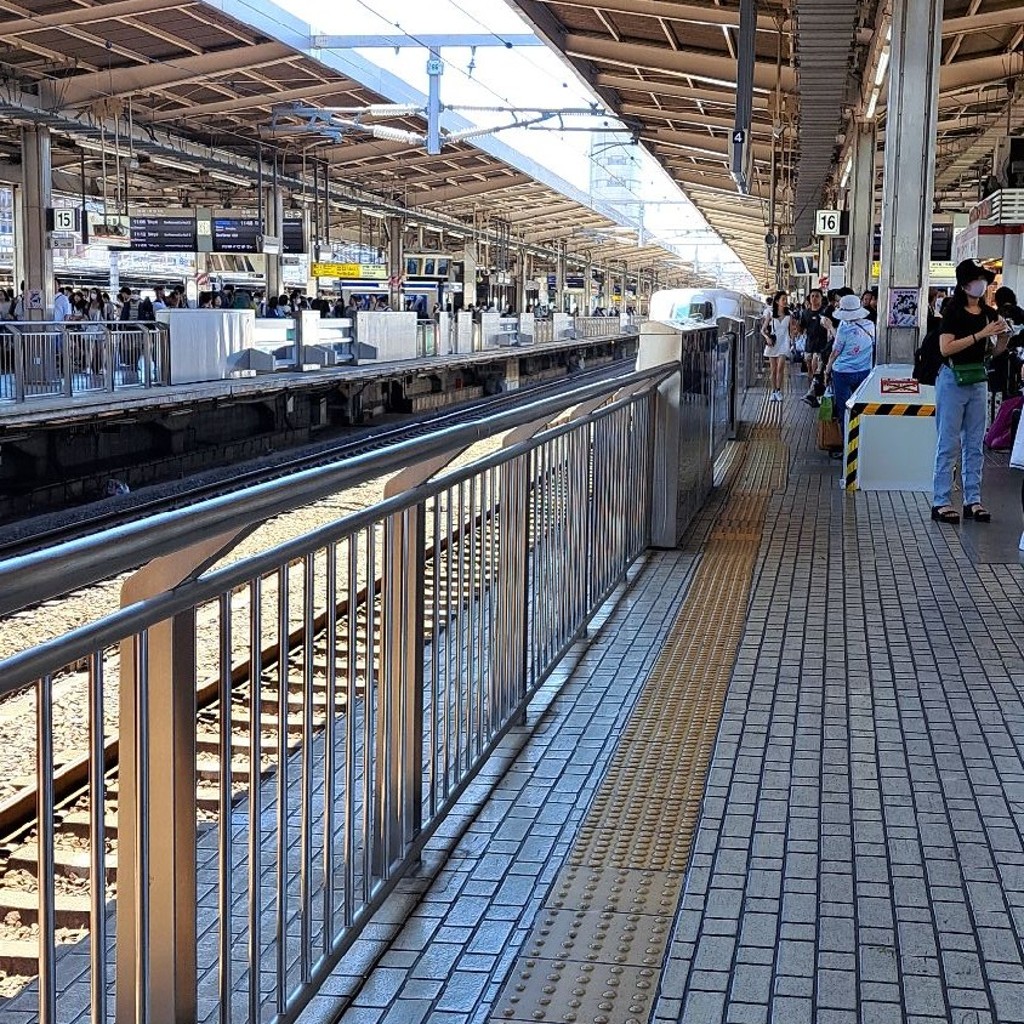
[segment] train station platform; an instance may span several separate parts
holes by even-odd
[[[484,1021],[727,1024],[1010,1022],[1024,1020],[1024,750],[1024,641],[1020,628],[1024,578],[1017,556],[1020,514],[1014,473],[994,460],[986,468],[986,498],[996,521],[953,529],[930,521],[928,494],[842,491],[838,465],[813,447],[813,414],[792,393],[781,407],[748,397],[745,432],[720,465],[720,487],[679,550],[649,552],[562,665],[424,851],[420,872],[405,879],[301,1016],[305,1024],[480,1024]]]
[[[190,383],[119,386],[116,390],[84,389],[67,396],[60,394],[34,396],[25,402],[0,401],[0,431],[31,429],[66,424],[78,424],[148,412],[178,411],[196,405],[261,401],[282,394],[352,385],[363,389],[368,385],[470,369],[485,370],[495,365],[503,368],[509,360],[523,361],[556,357],[575,352],[584,353],[622,341],[635,342],[636,334],[607,334],[599,336],[484,349],[471,352],[424,356],[408,359],[367,362],[272,373]]]

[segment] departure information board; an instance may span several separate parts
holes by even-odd
[[[213,252],[255,253],[259,251],[258,240],[262,232],[259,218],[213,218]]]
[[[196,221],[194,216],[138,216],[132,215],[130,219],[131,249],[138,251],[159,252],[179,252],[190,253],[196,251],[197,243]]]
[[[306,252],[303,220],[299,218],[286,218],[283,222],[282,253],[287,254],[298,254]]]

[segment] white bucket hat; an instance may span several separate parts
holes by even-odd
[[[845,295],[840,298],[840,302],[832,315],[837,319],[843,321],[848,321],[862,319],[869,317],[869,311],[861,305],[860,299],[855,295]]]

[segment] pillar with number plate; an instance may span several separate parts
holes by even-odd
[[[925,318],[930,256],[942,19],[942,7],[931,0],[896,0],[893,4],[882,211],[882,231],[877,332],[877,362],[882,363],[909,363],[919,342]]]

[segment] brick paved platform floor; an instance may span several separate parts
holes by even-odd
[[[770,503],[744,631],[710,769],[702,814],[652,1018],[689,1024],[976,1024],[1024,1022],[1024,576],[1015,554],[1021,514],[1012,473],[992,461],[985,495],[1002,525],[967,524],[955,530],[930,522],[928,494],[843,492],[838,488],[839,466],[810,446],[812,413],[791,397],[785,405],[782,436],[789,446],[789,483]],[[365,974],[352,956],[309,1007],[303,1020],[363,1024],[482,1024],[489,1016],[595,791],[618,736],[685,596],[698,551],[654,552],[577,660],[552,680],[526,726],[507,740],[505,758],[487,774],[499,779],[493,793],[446,832],[454,851],[442,860],[440,836],[425,857],[423,878],[409,878],[361,942],[360,954],[378,964]],[[550,1020],[562,1020],[564,1008],[551,1007]]]

